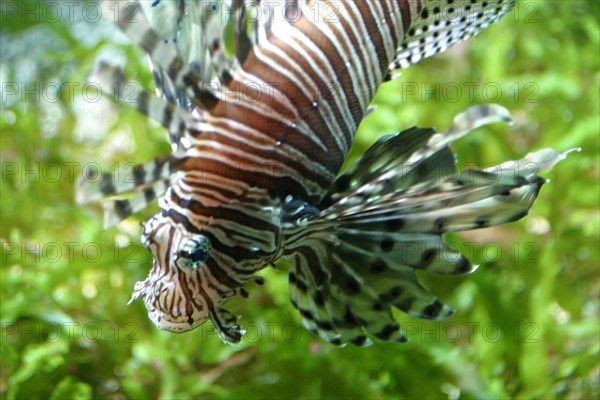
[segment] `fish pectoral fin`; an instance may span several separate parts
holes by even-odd
[[[176,178],[175,169],[176,159],[169,154],[141,165],[126,164],[116,171],[102,173],[98,168],[87,167],[77,182],[75,195],[77,204],[85,204],[98,201],[102,202],[105,216],[104,223],[105,228],[112,226],[131,215],[145,208],[152,200],[163,195]]]
[[[292,265],[289,277],[291,302],[300,312],[303,324],[326,341],[340,346],[347,342],[363,347],[372,343],[368,335],[384,341],[403,342],[407,340],[391,310],[396,308],[412,316],[432,320],[444,320],[454,312],[438,300],[418,279],[417,270],[443,275],[460,275],[472,272],[477,268],[463,254],[444,240],[443,234],[495,226],[518,220],[526,215],[534,203],[545,180],[537,175],[538,171],[547,170],[571,153],[545,149],[532,153],[520,160],[506,162],[483,170],[475,168],[459,169],[449,145],[472,130],[489,123],[509,120],[508,111],[496,105],[474,106],[458,116],[449,130],[443,133],[415,128],[381,139],[339,178],[319,205],[320,213],[303,225],[284,226],[285,255],[291,259]]]

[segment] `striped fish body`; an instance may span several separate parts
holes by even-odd
[[[223,99],[210,104],[206,120],[189,135],[190,145],[178,159],[176,169],[180,176],[172,185],[161,204],[168,217],[188,233],[204,237],[211,246],[211,256],[202,268],[180,274],[187,281],[182,286],[190,289],[189,294],[165,299],[163,306],[157,307],[153,296],[146,295],[163,284],[150,279],[137,286],[135,294],[144,298],[149,309],[168,308],[182,323],[171,324],[158,314],[150,314],[157,325],[175,330],[187,330],[206,320],[194,310],[219,309],[219,303],[227,300],[258,270],[278,259],[284,252],[282,225],[286,198],[299,199],[299,204],[316,205],[331,186],[349,151],[356,130],[376,91],[384,79],[400,39],[404,36],[402,26],[419,13],[423,4],[416,2],[379,1],[375,2],[338,2],[333,16],[320,15],[315,22],[309,17],[317,8],[308,1],[270,10],[271,15],[278,16],[264,31],[266,39],[253,44],[250,51],[238,51],[237,68],[226,71],[218,85],[206,84]],[[178,236],[177,229],[161,215],[147,225],[144,235],[151,251],[154,244]],[[154,267],[160,271],[149,275],[163,277],[161,281],[173,281],[171,266],[177,257],[177,250],[162,255],[158,248],[152,252],[160,261]],[[190,301],[194,293],[207,293],[217,304],[198,304],[199,300]],[[224,339],[234,341],[238,333]],[[157,226],[173,227],[162,231]],[[223,320],[214,314],[212,321]]]
[[[379,141],[358,163],[336,179],[356,131],[378,87],[399,70],[472,36],[510,10],[514,2],[388,0],[333,2],[301,1],[269,2],[264,1],[180,1],[169,7],[171,25],[164,27],[164,18],[145,19],[139,11],[133,24],[120,19],[117,24],[149,54],[159,98],[141,92],[134,106],[168,128],[174,153],[136,169],[134,185],[114,181],[106,175],[94,186],[83,182],[78,195],[79,202],[95,201],[106,195],[134,192],[131,198],[107,202],[108,222],[113,223],[144,207],[155,196],[162,210],[144,226],[143,241],[155,258],[148,279],[135,285],[133,299],[143,298],[153,322],[161,329],[186,332],[211,319],[224,342],[237,343],[243,333],[232,314],[222,308],[257,271],[285,256],[294,262],[290,275],[291,298],[307,327],[333,343],[369,344],[365,331],[382,340],[401,341],[405,340],[391,313],[392,306],[423,318],[445,318],[451,313],[421,286],[414,275],[417,268],[445,274],[469,273],[474,267],[442,242],[442,233],[500,224],[523,217],[532,204],[543,181],[533,174],[518,170],[522,162],[535,162],[547,168],[565,156],[547,149],[493,171],[476,171],[467,178],[457,176],[456,162],[447,145],[483,124],[509,120],[507,111],[497,106],[478,107],[461,114],[447,133],[413,129]],[[106,87],[126,81],[120,72],[103,64],[98,74]],[[235,54],[228,57],[224,38],[228,29],[223,14],[231,16]],[[144,11],[151,17],[160,1],[146,2]],[[260,11],[263,18],[249,19],[251,7]],[[159,30],[152,29],[152,21],[163,21]],[[445,171],[430,177],[422,170]],[[415,250],[409,254],[402,247],[410,244]]]
[[[264,3],[259,14],[267,22],[254,30],[255,40],[245,36],[236,50],[235,67],[222,72],[217,85],[213,80],[206,85],[224,99],[211,105],[208,119],[196,135],[194,160],[181,169],[193,171],[208,169],[238,181],[245,180],[255,186],[265,189],[274,197],[295,196],[315,205],[323,197],[336,177],[349,151],[356,132],[379,86],[395,71],[469,37],[499,18],[512,7],[515,1],[482,2],[479,8],[475,1],[378,0],[374,1],[294,1]],[[211,15],[220,18],[225,14],[233,13],[238,2],[204,2],[218,7]],[[262,3],[257,1],[249,4],[260,7]],[[211,162],[198,163],[200,158]]]
[[[301,198],[314,205],[322,198],[333,182],[347,155],[358,127],[377,89],[383,81],[403,34],[402,15],[408,23],[422,8],[421,2],[378,1],[374,2],[338,2],[333,16],[320,15],[315,22],[311,17],[318,8],[311,2],[295,2],[295,6],[281,7],[272,11],[276,15],[282,14],[267,29],[265,37],[239,58],[239,67],[228,72],[218,93],[227,98],[211,107],[207,123],[197,134],[193,150],[199,152],[183,166],[182,170],[215,172],[220,176],[245,181],[268,191],[271,196],[283,198],[288,195]]]

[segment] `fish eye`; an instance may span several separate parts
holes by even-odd
[[[195,270],[201,267],[210,256],[211,246],[210,241],[204,236],[199,235],[193,238],[186,238],[177,255],[177,261],[181,263],[186,268]]]

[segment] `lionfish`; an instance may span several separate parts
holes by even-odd
[[[379,86],[397,76],[401,70],[473,36],[510,11],[516,1],[500,0],[398,0],[350,1],[284,0],[156,1],[105,4],[105,10],[130,39],[148,54],[158,96],[141,91],[125,99],[124,90],[113,90],[130,84],[119,69],[102,62],[96,73],[104,89],[157,121],[168,130],[173,153],[133,168],[130,181],[96,171],[78,184],[77,201],[82,203],[104,199],[107,227],[135,213],[157,198],[161,210],[143,226],[142,241],[155,258],[147,280],[135,284],[132,300],[142,298],[153,323],[159,328],[177,332],[190,331],[210,319],[224,343],[238,343],[244,333],[236,316],[222,306],[237,294],[248,296],[243,286],[259,271],[283,258],[290,261],[290,297],[306,328],[332,344],[370,345],[372,336],[382,341],[403,342],[407,340],[392,313],[393,306],[415,317],[440,320],[454,313],[417,280],[417,269],[443,275],[470,274],[476,267],[443,240],[442,234],[499,225],[525,217],[544,181],[535,174],[567,156],[548,148],[487,169],[459,170],[449,144],[482,125],[511,120],[508,111],[497,105],[474,106],[456,117],[450,129],[443,133],[416,127],[379,139],[358,161],[339,174],[361,120],[372,111],[371,102]]]

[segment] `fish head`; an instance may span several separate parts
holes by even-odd
[[[145,224],[142,239],[143,243],[153,255],[153,265],[148,277],[144,280],[136,283],[131,301],[140,298],[144,301],[150,319],[158,328],[175,332],[183,332],[191,330],[203,324],[209,317],[211,298],[215,297],[210,288],[204,288],[202,282],[208,281],[205,276],[207,268],[207,263],[211,253],[211,245],[209,239],[200,234],[190,235],[162,213],[156,215]]]
[[[255,227],[246,234],[242,234],[223,236],[223,232],[227,232],[231,222],[225,218],[200,226],[192,226],[168,211],[170,209],[163,200],[161,206],[164,210],[149,220],[144,226],[142,241],[153,255],[153,266],[146,280],[136,283],[131,301],[140,298],[144,301],[150,319],[158,328],[174,332],[184,332],[196,328],[209,319],[213,322],[216,330],[224,341],[234,343],[238,341],[241,334],[235,317],[221,307],[236,295],[252,274],[270,263],[280,249],[277,242],[278,235],[260,232],[260,239],[254,239],[253,235],[258,231]],[[278,229],[277,218],[272,219],[274,229]]]

